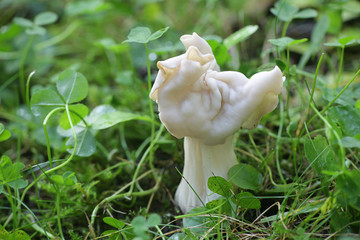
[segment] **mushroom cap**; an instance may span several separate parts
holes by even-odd
[[[158,62],[159,71],[149,97],[158,102],[160,119],[170,133],[179,139],[185,136],[200,139],[204,144],[213,145],[224,143],[226,138],[241,128],[253,128],[257,126],[262,116],[272,111],[278,105],[278,95],[281,91],[283,82],[281,70],[277,67],[270,71],[266,71],[255,74],[249,79],[241,73],[232,71],[219,72],[219,68],[210,47],[204,39],[193,33],[193,35],[185,35],[180,38],[186,48],[185,54]]]

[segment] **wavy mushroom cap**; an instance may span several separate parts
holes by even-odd
[[[266,71],[255,74],[249,79],[241,73],[231,71],[219,72],[214,55],[206,41],[195,33],[191,35],[185,35],[180,38],[187,50],[185,54],[163,61],[158,62],[159,72],[149,96],[158,103],[160,119],[170,133],[179,139],[186,136],[199,139],[209,145],[214,145],[224,143],[226,138],[241,128],[253,128],[257,126],[262,116],[272,111],[278,105],[278,95],[281,90],[283,82],[281,70],[277,66],[271,71]]]

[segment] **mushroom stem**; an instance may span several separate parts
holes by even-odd
[[[176,192],[175,199],[183,212],[189,212],[192,208],[200,206],[207,203],[207,202],[215,199],[219,196],[208,189],[207,184],[208,178],[212,176],[220,176],[227,179],[227,173],[230,168],[237,163],[237,162],[232,141],[234,136],[228,136],[224,144],[211,145],[207,145],[197,138],[187,137],[184,138],[184,149],[185,155],[183,177]]]

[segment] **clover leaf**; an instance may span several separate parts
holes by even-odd
[[[150,32],[152,31],[148,28],[146,27],[136,27],[132,29],[131,29],[127,40],[123,41],[123,43],[144,43],[144,44],[157,39],[161,37],[169,28],[170,27],[166,27],[159,30],[153,33]]]
[[[14,189],[18,189],[26,187],[28,183],[27,180],[23,180],[21,175],[20,173],[23,168],[24,168],[24,164],[20,162],[12,163],[11,159],[7,156],[3,155],[0,160],[0,193],[2,192],[4,184],[5,185],[7,185]]]

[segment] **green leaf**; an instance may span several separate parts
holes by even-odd
[[[71,186],[77,183],[77,179],[74,172],[68,171],[67,171],[63,174],[64,184],[66,186]]]
[[[0,124],[0,135],[4,132],[5,128],[5,127],[1,122]]]
[[[275,60],[276,65],[281,69],[279,70],[284,71],[286,67],[287,64],[283,61],[280,59],[275,59]]]
[[[268,41],[274,45],[277,46],[281,47],[285,47],[289,45],[293,40],[294,42],[294,39],[289,37],[281,37],[283,38],[273,39],[269,39]]]
[[[345,137],[341,139],[342,145],[343,143],[343,147],[348,148],[359,148],[360,150],[360,140],[357,139],[352,137]]]
[[[349,105],[345,106],[339,106],[333,107],[328,110],[328,115],[333,121],[337,121],[337,122],[340,126],[345,134],[348,136],[354,136],[358,134],[360,134],[360,109],[354,107]]]
[[[0,142],[2,142],[10,138],[11,136],[11,132],[6,129],[4,129],[0,134]]]
[[[97,107],[92,111],[87,119],[88,124],[94,129],[103,129],[108,128],[119,123],[131,120],[138,119],[142,119],[143,117],[139,115],[131,113],[125,112],[117,111],[112,107],[108,105],[101,105]]]
[[[304,145],[305,149],[305,155],[308,161],[314,170],[320,177],[324,177],[323,170],[335,171],[339,170],[340,166],[336,162],[334,154],[330,146],[326,140],[323,136],[320,135],[315,138],[311,140],[307,138]]]
[[[230,203],[227,199],[223,197],[219,197],[218,199],[213,200],[206,203],[206,208],[211,209],[213,209],[218,208],[213,212],[221,213],[232,214],[232,207]]]
[[[73,125],[75,125],[81,121],[81,118],[84,118],[88,113],[88,107],[82,104],[76,104],[74,105],[70,105],[69,107],[70,113],[70,117]],[[64,112],[61,117],[60,120],[60,126],[64,129],[70,129],[71,127],[68,117],[67,113],[65,112]]]
[[[282,21],[286,22],[290,22],[294,17],[298,11],[298,9],[297,7],[290,4],[286,1],[279,1],[274,4],[274,8],[271,8],[270,10],[272,14],[276,16]]]
[[[231,58],[230,53],[229,55],[228,50],[224,44],[222,44],[215,40],[207,40],[208,43],[212,49],[212,50],[217,62],[220,66],[222,65]]]
[[[148,228],[146,219],[144,219],[146,218],[142,216],[138,216],[134,218],[131,222],[131,224],[134,229],[134,233],[137,234],[139,232],[146,232]]]
[[[227,200],[224,198],[219,198],[214,200],[213,200],[206,203],[206,208],[211,209],[213,209],[220,206],[220,205],[224,205]]]
[[[31,240],[30,236],[28,234],[21,230],[15,230],[14,232],[10,234],[8,240]]]
[[[151,32],[149,28],[145,27],[136,27],[131,29],[127,40],[123,41],[123,43],[129,42],[130,43],[148,43],[149,39],[150,35],[151,37]]]
[[[308,39],[307,38],[303,38],[301,39],[296,39],[292,41],[289,45],[290,46],[291,45],[295,45],[303,43],[308,41]]]
[[[88,92],[88,83],[86,79],[82,74],[70,69],[66,70],[60,74],[57,83],[56,81],[56,86],[58,91],[63,98],[67,104],[81,101],[82,100],[87,96]]]
[[[223,43],[224,43],[225,47],[228,49],[237,44],[245,40],[253,34],[258,30],[258,25],[248,25],[237,31],[226,38]]]
[[[276,46],[283,47],[287,47],[287,46],[299,44],[307,41],[308,40],[307,38],[299,39],[295,39],[288,37],[282,37],[284,38],[272,39],[267,40],[274,45]]]
[[[163,28],[159,30],[152,34],[151,35],[148,39],[148,42],[155,40],[161,37],[164,33],[168,31],[169,27],[164,27],[166,28]]]
[[[123,41],[123,43],[144,43],[144,44],[157,39],[161,37],[169,28],[169,27],[164,28],[157,31],[152,34],[150,29],[146,27],[136,27],[131,29],[127,40]]]
[[[262,184],[263,178],[262,174],[252,166],[247,164],[237,164],[230,169],[228,173],[229,179],[232,182],[239,187],[243,189],[248,189],[253,190],[255,191],[260,189]]]
[[[124,222],[114,218],[110,217],[104,217],[103,220],[105,223],[120,230],[121,229],[125,226],[125,223]]]
[[[149,227],[153,227],[158,225],[161,224],[161,217],[157,214],[150,214],[147,221],[147,226]]]
[[[356,37],[352,36],[350,37],[345,37],[338,39],[338,42],[343,46],[349,45],[355,42],[354,39]]]
[[[45,35],[46,31],[46,29],[40,26],[34,25],[35,26],[26,29],[26,33],[30,35]]]
[[[32,27],[34,24],[33,22],[27,19],[19,17],[15,17],[13,20],[14,23],[19,26],[26,28]]]
[[[33,94],[33,95],[31,99],[31,109],[34,115],[39,118],[43,121],[47,114],[52,110],[58,107],[64,107],[64,103],[58,93],[50,89],[42,89],[37,91]]]
[[[360,100],[359,98],[355,104],[355,108],[359,109],[360,111]]]
[[[183,219],[183,227],[186,228],[191,229],[191,232],[197,234],[202,234],[207,231],[211,228],[211,218],[206,215],[203,215],[199,216],[187,217]],[[208,208],[202,207],[196,207],[198,208],[194,208],[189,211],[189,214],[194,214],[199,213],[199,214],[205,211],[208,211]]]
[[[58,18],[57,14],[56,14],[52,12],[43,12],[35,16],[34,23],[37,25],[45,25],[50,24],[55,22]]]
[[[51,180],[55,182],[56,184],[60,185],[64,185],[64,180],[62,176],[60,175],[55,175],[57,174],[51,176]]]
[[[208,178],[208,188],[213,192],[225,197],[228,197],[232,195],[233,186],[230,182],[223,178],[219,176],[213,176]]]
[[[94,137],[90,130],[91,129],[86,128],[86,129],[82,131],[77,134],[77,147],[75,153],[75,155],[83,157],[88,157],[92,155],[96,150],[96,142]],[[74,147],[75,143],[73,136],[71,136],[66,143],[66,146],[70,146]],[[71,153],[73,152],[73,148],[67,150],[69,151],[67,152]]]
[[[315,18],[317,15],[317,11],[313,9],[306,9],[302,10],[296,13],[293,17],[295,19],[300,19]]]
[[[235,199],[240,207],[242,208],[249,209],[260,209],[261,205],[261,202],[252,194],[248,192],[242,192],[237,194],[236,193]]]
[[[334,231],[339,231],[346,229],[346,225],[350,224],[351,222],[351,215],[347,212],[342,211],[340,208],[338,209],[334,209],[333,213],[332,211],[331,219],[330,223],[331,231],[336,232]],[[339,239],[348,240],[355,240],[355,239],[344,237]]]
[[[28,185],[28,181],[26,180],[21,179],[17,179],[12,181],[11,181],[7,183],[11,188],[16,189],[20,189],[24,188]]]
[[[336,188],[337,192],[341,197],[341,202],[343,206],[341,207],[347,207],[348,204],[356,209],[360,209],[360,172],[358,169],[355,169],[350,171],[346,171],[337,178],[336,183]]]
[[[24,164],[20,162],[12,163],[11,159],[7,156],[3,155],[0,160],[0,184],[7,184],[14,189],[18,189],[27,186],[27,181],[24,181],[21,176],[20,171],[24,168]]]
[[[333,47],[337,47],[344,48],[346,46],[351,45],[357,42],[353,39],[356,37],[353,36],[351,37],[346,37],[338,39],[334,42],[332,43],[324,43],[325,46]]]

